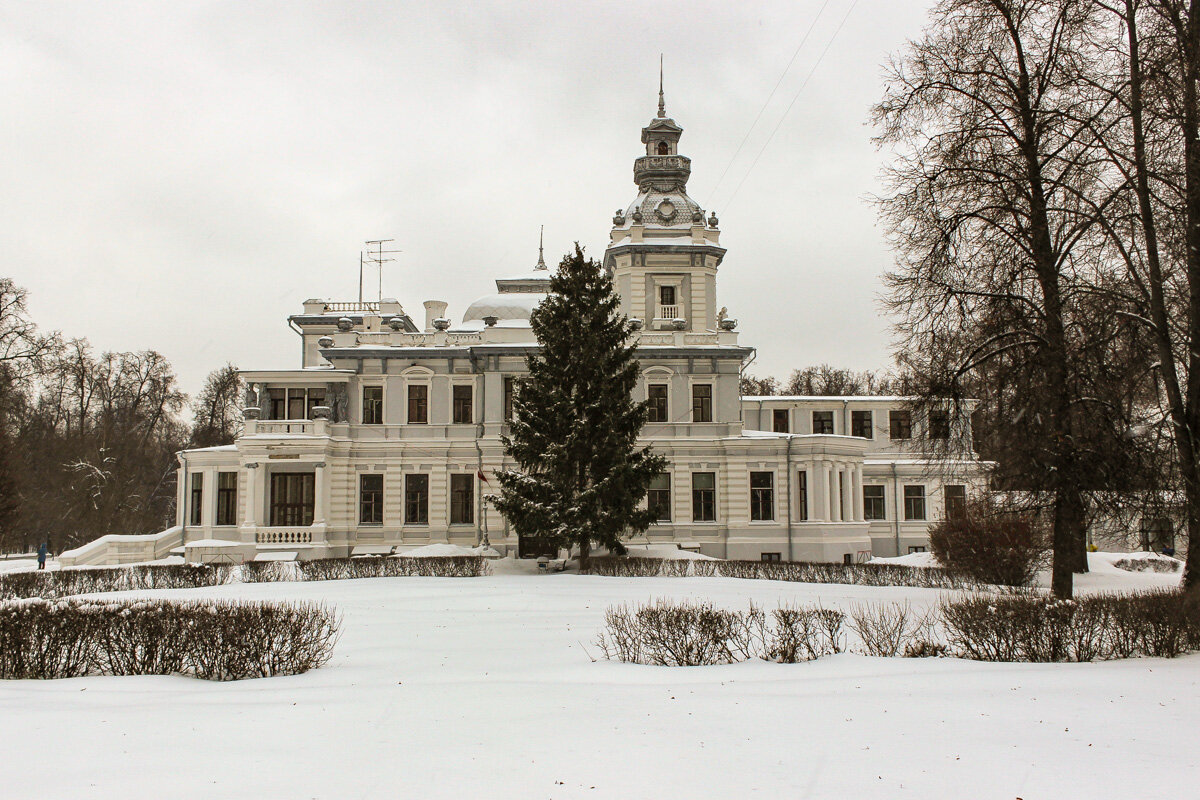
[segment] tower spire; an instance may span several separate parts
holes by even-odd
[[[658,111],[657,116],[660,118],[665,118],[665,103],[663,87],[663,54],[660,52],[660,86],[658,104]]]
[[[544,235],[544,225],[541,225],[539,233],[539,257],[535,269],[548,269],[548,268],[544,261],[543,249]]]

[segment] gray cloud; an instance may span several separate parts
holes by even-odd
[[[45,326],[88,337],[101,349],[160,349],[175,365],[187,390],[196,391],[205,373],[229,359],[247,368],[298,364],[297,343],[283,321],[308,296],[351,298],[357,293],[357,252],[364,239],[394,237],[404,252],[384,275],[384,289],[419,317],[421,300],[445,299],[457,317],[474,297],[491,292],[493,278],[533,264],[538,226],[545,223],[548,255],[562,254],[577,239],[596,257],[603,251],[612,212],[632,199],[631,162],[640,152],[639,130],[655,113],[658,52],[666,52],[668,112],[686,129],[680,150],[693,158],[692,195],[719,214],[728,255],[718,282],[719,301],[741,320],[742,340],[760,350],[753,372],[782,374],[822,360],[862,369],[889,364],[888,334],[875,300],[890,258],[866,197],[875,190],[883,156],[873,148],[865,120],[880,91],[880,64],[923,24],[926,2],[859,2],[818,70],[731,203],[730,196],[850,4],[833,0],[722,186],[713,187],[822,2],[812,2],[603,4],[595,3],[7,3],[0,12],[0,86],[7,110],[0,131],[0,255],[5,273],[31,290],[33,315]]]

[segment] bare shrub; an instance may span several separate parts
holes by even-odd
[[[1177,590],[1097,595],[1062,601],[1035,595],[1013,595],[1002,597],[965,597],[944,602],[937,611],[951,649],[957,655],[978,660],[1046,662],[1104,660],[1141,656],[1172,657],[1200,649],[1200,615],[1195,613],[1194,600]]]
[[[606,658],[625,662],[664,666],[693,666],[735,663],[755,659],[794,663],[841,652],[844,645],[841,612],[818,608],[778,608],[769,615],[751,603],[748,611],[732,611],[716,608],[710,603],[679,602],[660,600],[639,607],[615,606],[606,610],[605,629],[595,641]]]
[[[849,609],[850,627],[857,635],[862,646],[862,651],[865,655],[884,657],[894,657],[913,642],[914,638],[925,626],[924,618],[912,610],[908,603],[889,603],[885,604],[855,604]]]
[[[184,674],[217,681],[300,673],[321,666],[331,656],[340,623],[333,610],[312,603],[207,601],[172,602],[161,600],[96,601],[75,599],[52,601],[36,599],[0,604],[0,678],[52,679],[87,675]]]
[[[769,632],[765,657],[770,660],[785,663],[796,663],[842,652],[844,645],[842,630],[844,615],[841,611],[819,608],[802,608],[780,607],[772,613],[773,626]]]
[[[977,500],[968,504],[963,512],[936,523],[929,531],[932,554],[951,572],[981,583],[1014,586],[1027,586],[1032,582],[1049,552],[1049,536],[1044,523],[1032,514],[1004,507],[985,500]]]

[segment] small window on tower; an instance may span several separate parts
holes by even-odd
[[[657,146],[657,155],[669,155],[669,146],[667,142],[659,142]]]
[[[676,305],[676,288],[673,286],[659,286],[659,297],[661,306],[672,306]]]

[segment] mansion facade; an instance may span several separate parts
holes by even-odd
[[[313,558],[396,552],[431,543],[488,544],[503,554],[538,555],[538,542],[524,540],[485,499],[499,487],[493,473],[510,466],[500,439],[512,414],[513,392],[537,346],[528,317],[548,291],[550,272],[541,256],[530,272],[495,280],[496,290],[471,304],[454,323],[444,302],[429,300],[416,318],[399,301],[353,302],[308,301],[287,321],[301,335],[301,364],[294,368],[246,371],[245,429],[233,445],[188,450],[180,454],[177,526],[154,537],[148,553],[142,537],[117,537],[104,549],[74,551],[74,563],[115,563],[163,556],[181,549],[189,561]],[[686,193],[691,161],[677,151],[682,129],[666,116],[660,101],[659,113],[640,133],[646,152],[634,161],[635,200],[614,216],[603,264],[621,297],[621,311],[634,321],[641,376],[635,393],[650,409],[640,440],[666,457],[670,468],[653,483],[647,500],[660,520],[633,542],[672,543],[720,558],[852,562],[925,549],[929,526],[984,486],[987,470],[980,460],[937,461],[918,452],[924,426],[935,436],[971,437],[968,418],[914,419],[901,397],[742,397],[738,381],[754,350],[739,343],[738,327],[717,302],[717,275],[725,255],[716,214],[708,214]]]

